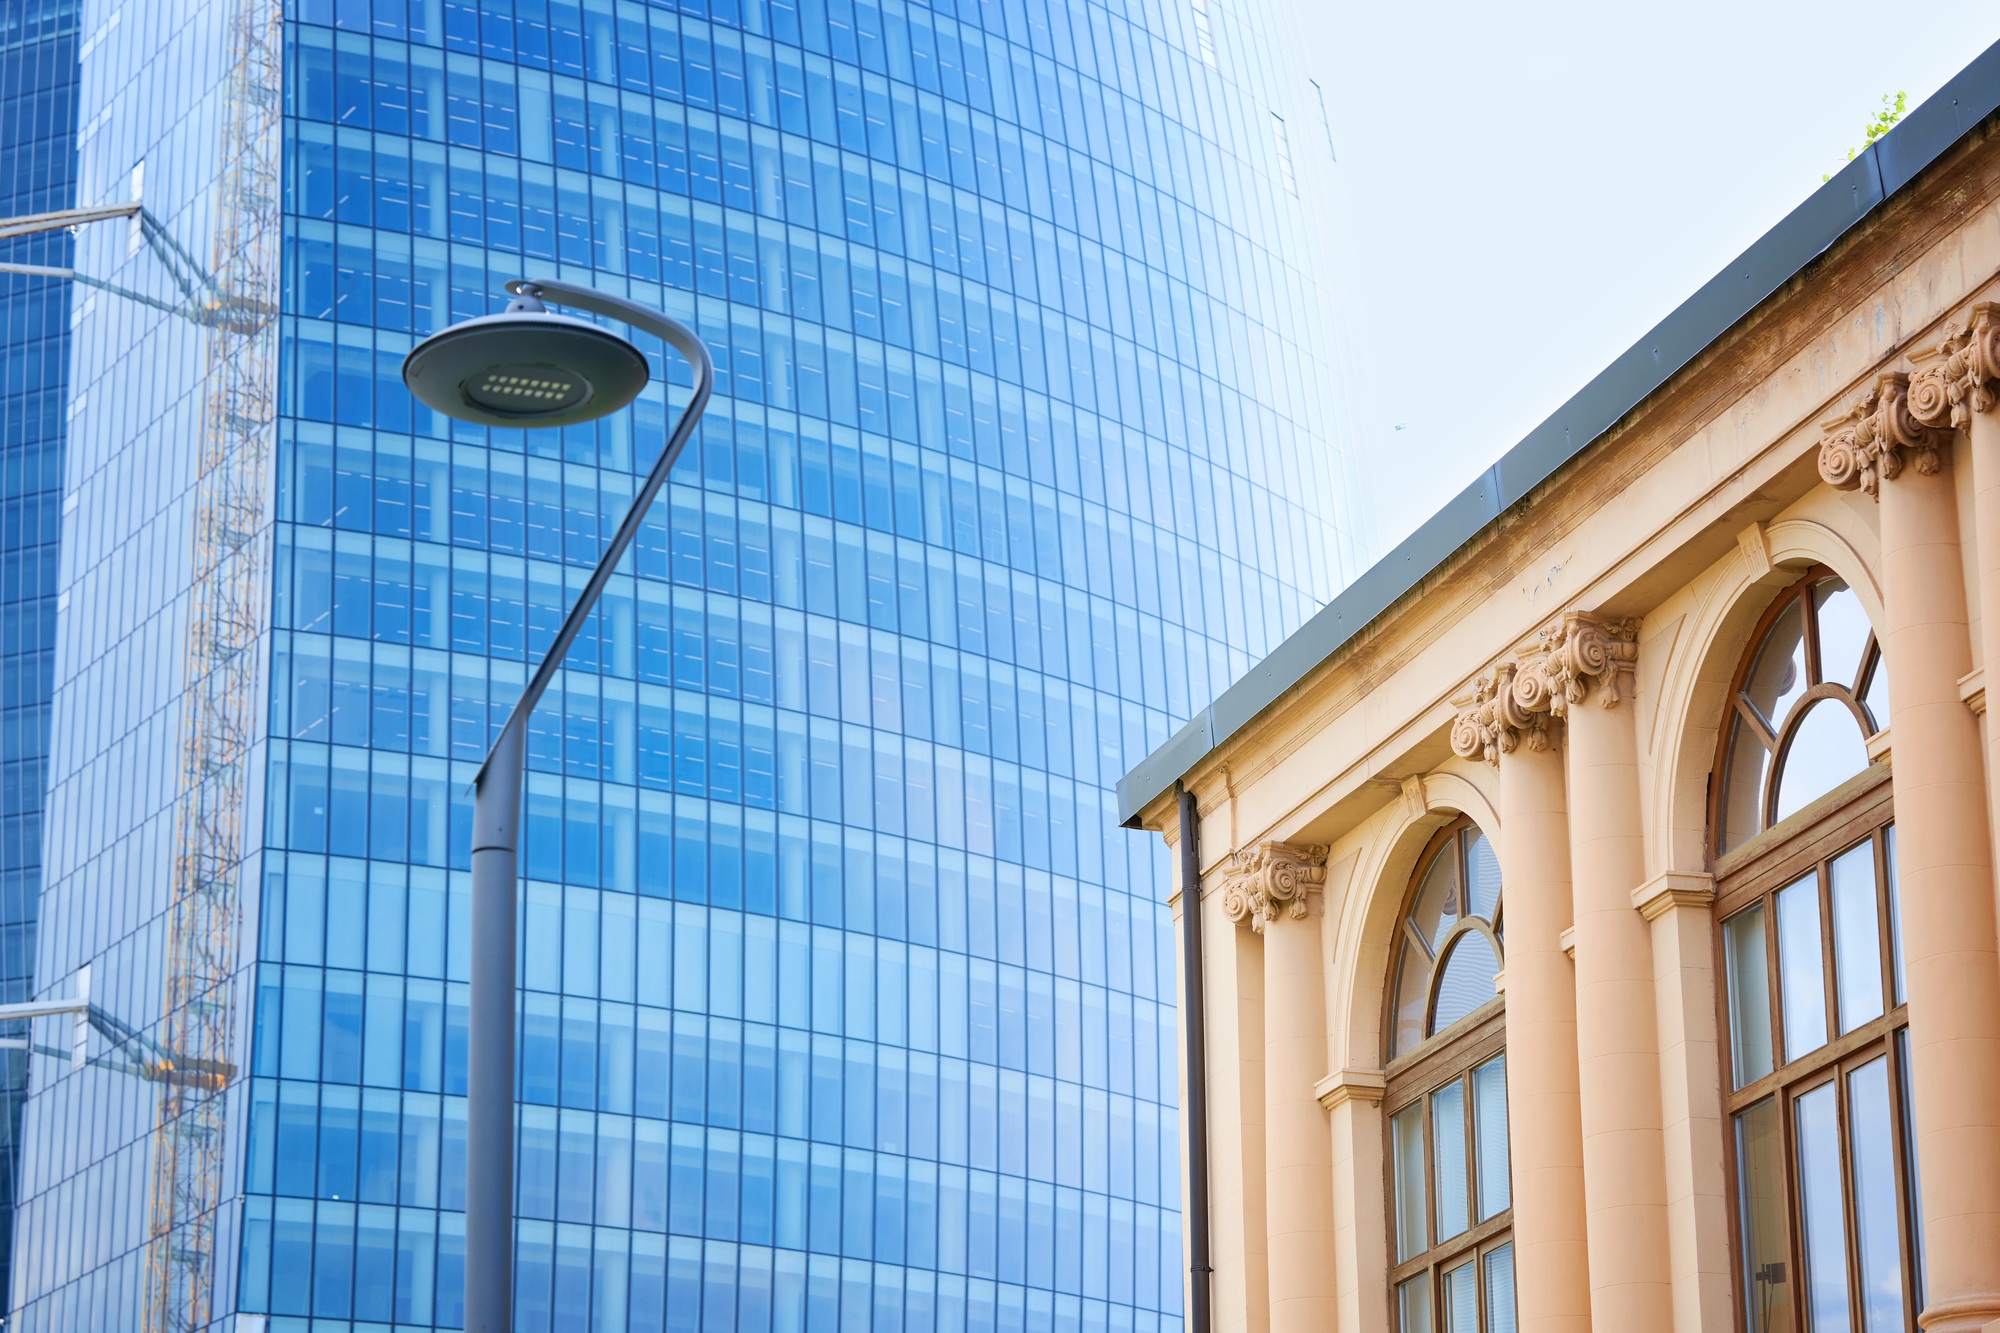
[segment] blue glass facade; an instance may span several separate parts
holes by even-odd
[[[64,431],[67,401],[69,282],[49,277],[0,274],[0,1002],[24,1001],[33,995],[34,930],[41,880],[41,843],[51,702]],[[74,207],[78,0],[0,0],[0,146],[0,218]],[[27,1086],[27,1053],[0,1051],[0,1300],[10,1288],[18,1134]],[[0,261],[60,269],[71,266],[74,239],[62,231],[0,242]]]
[[[505,279],[549,271],[659,305],[703,334],[721,377],[707,420],[532,729],[524,855],[517,1318],[522,1329],[1175,1328],[1182,1318],[1172,954],[1159,851],[1113,828],[1111,788],[1124,769],[1300,622],[1356,567],[1359,534],[1308,211],[1328,164],[1281,116],[1319,114],[1284,45],[1223,3],[490,0],[307,0],[284,14],[281,352],[269,469],[267,662],[241,882],[238,1052],[212,1267],[215,1312],[267,1316],[270,1330],[457,1327],[462,1269],[467,781],[686,393],[683,370],[663,361],[634,411],[584,428],[522,433],[457,426],[411,404],[397,369],[415,339],[495,307]],[[204,379],[187,320],[114,312],[101,296],[79,324],[78,382],[93,450],[68,470],[90,547],[70,551],[57,718],[44,994],[89,962],[105,1008],[147,1033],[159,1028],[180,682],[132,675],[174,655],[193,603],[141,553],[184,550],[193,469],[167,441]],[[158,1091],[126,1072],[42,1062],[25,1132],[38,1238],[21,1246],[20,1326],[63,1330],[132,1323],[143,1306]],[[109,128],[81,156],[105,198],[143,156],[149,201],[200,255],[216,212],[213,115],[152,124],[122,85],[187,46],[189,68],[218,69],[216,28],[127,13],[96,98]],[[176,388],[129,398],[133,346],[159,350]],[[141,502],[115,499],[117,460],[158,474]],[[77,1241],[63,1227],[111,1201],[120,1221]]]

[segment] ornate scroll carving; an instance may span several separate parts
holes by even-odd
[[[1637,658],[1637,637],[1641,621],[1635,618],[1601,618],[1584,612],[1568,611],[1558,626],[1544,632],[1549,712],[1558,717],[1565,716],[1570,706],[1583,703],[1595,681],[1600,707],[1614,708],[1629,692]]]
[[[1821,423],[1830,432],[1820,445],[1818,464],[1821,479],[1838,489],[1861,489],[1878,498],[1880,483],[1897,479],[1907,461],[1922,475],[1936,474],[1940,466],[1938,449],[1949,442],[1949,429],[1930,425],[1916,416],[1911,409],[1909,376],[1899,373],[1881,375],[1875,388],[1843,416]],[[1932,385],[1925,390],[1926,410],[1950,412],[1936,404],[1949,401],[1950,385]]]
[[[1323,845],[1298,845],[1269,841],[1235,852],[1224,888],[1223,906],[1229,920],[1240,922],[1247,917],[1253,930],[1262,933],[1267,924],[1286,916],[1298,921],[1309,917],[1308,898],[1322,889],[1327,875],[1325,864],[1329,849]]]
[[[1474,702],[1455,717],[1451,731],[1453,752],[1464,758],[1481,758],[1496,765],[1501,754],[1512,753],[1524,740],[1530,750],[1546,750],[1550,745],[1550,701],[1552,693],[1547,677],[1545,654],[1538,651],[1524,654],[1516,663],[1501,663],[1475,681]]]
[[[1948,327],[1940,344],[1913,359],[1919,367],[1908,383],[1907,402],[1909,414],[1925,426],[1940,429],[1967,429],[1973,412],[1989,412],[2000,399],[2000,305],[1981,303],[1972,308],[1966,325]]]

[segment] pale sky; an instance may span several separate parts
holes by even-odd
[[[1679,0],[1666,4],[1552,2],[1365,5],[1348,0],[1270,0],[1295,6],[1313,34],[1304,65],[1324,86],[1338,156],[1340,325],[1346,331],[1355,435],[1377,520],[1374,556],[1388,550],[1841,166],[1884,93],[1906,90],[1913,108],[2000,36],[2000,7],[1868,5],[1849,0]]]

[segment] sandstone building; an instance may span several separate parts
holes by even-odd
[[[2000,671],[2000,54],[1996,47],[1868,151],[1141,767],[1121,786],[1122,813],[1180,849],[1189,1329],[1346,1332],[2000,1330],[2000,961],[1994,860],[2000,840],[2000,712],[1986,709],[1985,672]],[[1442,354],[1479,355],[1481,315],[1464,310]]]

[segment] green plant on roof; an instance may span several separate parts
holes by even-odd
[[[1881,109],[1871,117],[1864,129],[1864,141],[1859,147],[1849,149],[1845,160],[1852,162],[1862,150],[1876,142],[1898,123],[1907,110],[1907,93],[1900,90],[1891,95],[1886,93],[1881,98]],[[1831,179],[1829,173],[1822,176],[1823,183]]]

